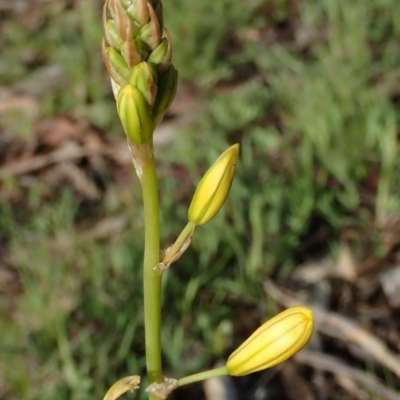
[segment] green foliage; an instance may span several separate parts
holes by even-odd
[[[6,19],[2,25],[2,32],[0,43],[3,50],[0,62],[0,85],[8,85],[8,89],[40,98],[41,113],[52,114],[68,112],[78,118],[86,118],[101,128],[111,128],[116,120],[110,111],[115,105],[106,95],[110,93],[109,83],[105,77],[105,69],[101,54],[100,44],[102,39],[101,22],[101,4],[95,0],[81,2],[69,10],[61,0],[44,4],[38,5],[33,13],[24,16],[30,21],[16,21],[12,18]]]
[[[208,87],[229,76],[235,66],[233,61],[236,51],[232,48],[232,55],[230,48],[235,46],[234,42],[242,29],[252,22],[254,8],[263,2],[259,0],[250,0],[245,3],[226,0],[222,1],[210,1],[192,2],[185,0],[172,0],[165,7],[165,22],[174,39],[174,62],[183,77]]]
[[[208,101],[208,109],[198,119],[196,130],[203,132],[200,138],[195,131],[181,137],[178,154],[185,152],[200,163],[238,138],[242,138],[242,157],[229,202],[227,213],[232,220],[234,234],[227,233],[227,227],[221,227],[217,241],[222,248],[231,240],[231,249],[250,278],[258,271],[266,272],[275,265],[290,262],[292,251],[301,249],[301,241],[310,228],[311,221],[316,218],[325,222],[333,233],[339,233],[342,228],[352,225],[382,224],[390,214],[399,212],[398,190],[394,184],[395,168],[399,158],[397,141],[398,119],[393,101],[396,95],[393,78],[397,76],[398,54],[395,58],[387,49],[392,49],[399,37],[397,22],[389,10],[399,10],[396,2],[376,2],[344,4],[325,2],[309,2],[301,7],[297,30],[298,40],[290,43],[280,42],[279,37],[272,43],[243,41],[240,56],[241,60],[252,60],[260,74],[223,92],[213,92]],[[375,198],[373,202],[366,202],[362,195],[367,189]],[[377,187],[368,188],[368,179],[377,176]],[[209,148],[206,154],[195,150],[200,145]]]
[[[8,390],[18,398],[31,399],[63,399],[87,399],[101,396],[116,378],[122,365],[124,370],[140,370],[144,360],[132,354],[131,347],[142,348],[141,289],[141,256],[140,243],[124,237],[113,238],[106,247],[101,243],[82,240],[71,225],[77,214],[78,205],[69,192],[64,192],[58,202],[36,209],[28,225],[23,228],[6,221],[16,217],[11,209],[5,205],[1,207],[0,227],[2,232],[13,238],[10,244],[11,260],[19,275],[24,290],[17,304],[17,309],[12,316],[17,324],[11,325],[12,329],[2,329],[1,359],[8,361],[0,364],[0,373],[6,377]],[[1,311],[1,324],[9,326],[10,311],[5,307]]]

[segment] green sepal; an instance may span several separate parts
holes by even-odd
[[[158,64],[164,60],[166,58],[169,45],[168,44],[168,40],[165,36],[164,38],[162,38],[159,44],[150,54],[147,60],[147,61],[151,63]]]
[[[137,0],[133,1],[125,0],[120,0],[122,5],[126,11],[127,15],[139,26],[143,26],[148,22],[149,18],[149,13],[147,4],[147,0]]]
[[[156,69],[154,65],[146,62],[141,62],[135,66],[132,70],[129,80],[129,84],[139,89],[142,93],[146,99],[151,109],[154,104],[157,92],[157,82],[158,78]]]
[[[102,45],[102,53],[104,61],[111,79],[113,81],[119,86],[123,86],[127,84],[127,79],[129,76],[129,69],[125,66],[125,62],[122,58],[122,63],[118,56],[114,57],[116,52],[118,54],[116,50],[109,47],[106,47],[105,40],[103,40]],[[112,60],[113,58],[114,64],[110,59],[110,55]]]
[[[147,60],[149,62],[156,64],[158,73],[164,73],[168,69],[171,63],[172,57],[172,39],[168,30],[165,27],[165,34],[166,36],[162,38],[159,44],[150,54]]]
[[[107,40],[109,45],[115,48],[120,49],[121,45],[122,45],[123,41],[117,32],[114,24],[112,20],[108,20],[105,29],[106,29],[108,34],[107,36]]]
[[[148,7],[150,19],[148,23],[141,28],[138,34],[137,38],[140,38],[141,41],[146,44],[149,49],[153,50],[157,47],[160,42],[162,36],[161,31],[160,25],[154,10],[149,2]]]

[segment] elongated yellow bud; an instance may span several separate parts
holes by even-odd
[[[131,85],[127,85],[122,88],[119,91],[117,99],[117,108],[119,116],[126,134],[129,139],[136,144],[141,144],[147,141],[152,135],[154,126],[149,106],[145,98],[139,89]]]
[[[312,310],[302,306],[296,306],[286,310],[265,323],[259,328],[236,350],[231,354],[226,364],[226,369],[229,375],[240,376],[248,374],[271,367],[286,360],[304,347],[310,339],[313,332],[314,323]]]
[[[188,220],[198,225],[205,224],[215,216],[223,205],[228,194],[232,183],[239,151],[239,144],[235,144],[226,150],[209,169],[203,177],[198,185],[190,206],[188,212]]]

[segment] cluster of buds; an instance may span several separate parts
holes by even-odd
[[[110,77],[114,96],[116,100],[118,113],[127,136],[134,144],[141,144],[148,141],[151,137],[155,127],[160,123],[172,102],[176,93],[177,83],[177,71],[171,63],[172,55],[172,40],[167,30],[163,25],[162,4],[160,0],[106,0],[103,11],[103,20],[104,38],[102,48],[103,57]]]

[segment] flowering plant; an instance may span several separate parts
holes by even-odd
[[[161,0],[105,0],[103,15],[104,40],[102,46],[103,57],[108,71],[119,117],[126,136],[136,173],[141,184],[144,208],[144,228],[145,244],[143,270],[145,341],[147,374],[149,385],[147,389],[150,400],[166,398],[176,387],[211,377],[225,374],[236,375],[245,375],[274,365],[285,360],[303,347],[311,337],[313,326],[312,310],[301,306],[290,308],[264,324],[229,357],[225,366],[179,379],[165,378],[162,373],[161,353],[161,282],[164,271],[183,254],[192,241],[195,228],[208,222],[218,213],[227,197],[233,180],[239,152],[239,144],[235,144],[225,150],[205,174],[198,185],[188,210],[188,222],[174,243],[165,250],[160,252],[160,233],[158,189],[153,147],[153,132],[168,110],[176,94],[178,73],[172,63],[172,40],[164,24]],[[112,386],[103,400],[114,400],[124,393],[139,388],[140,376],[133,375],[121,379]]]

